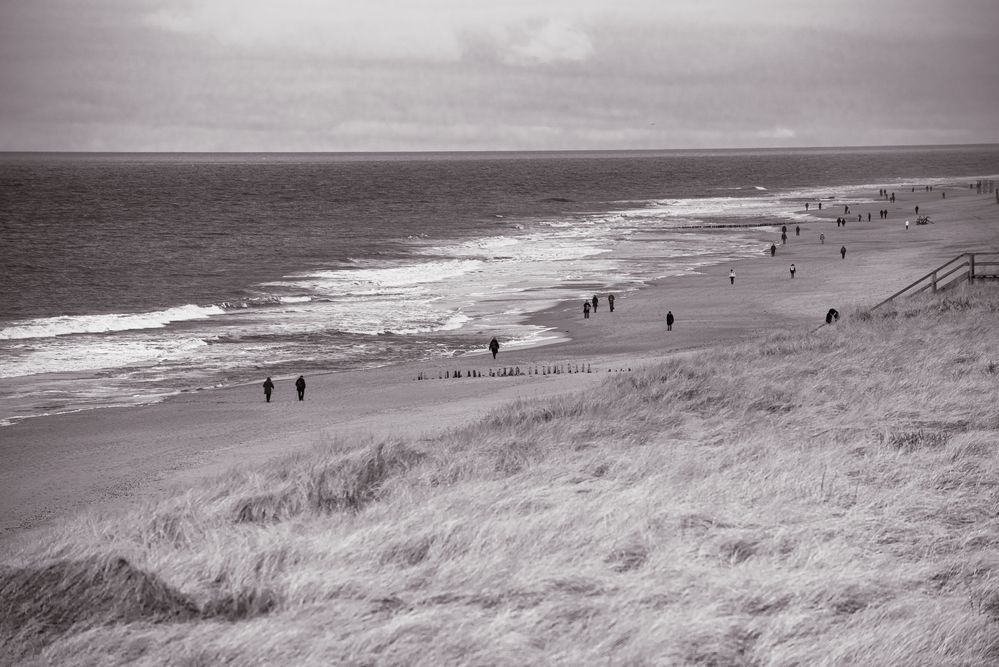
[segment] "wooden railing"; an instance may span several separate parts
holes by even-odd
[[[963,282],[971,283],[978,279],[999,279],[999,252],[978,252],[974,253],[963,253],[893,294],[870,309],[872,311],[901,296],[913,296],[930,289],[933,293],[952,288]]]

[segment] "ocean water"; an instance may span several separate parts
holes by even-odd
[[[181,391],[261,379],[477,353],[494,334],[508,348],[554,341],[556,333],[525,323],[526,316],[562,301],[611,290],[622,293],[658,278],[689,272],[762,250],[752,227],[811,220],[802,203],[859,189],[901,188],[911,183],[962,184],[999,173],[999,145],[958,147],[671,152],[392,154],[0,154],[0,425],[42,414],[153,401]]]

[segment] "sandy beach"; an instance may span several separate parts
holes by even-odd
[[[715,266],[698,274],[667,279],[618,297],[614,314],[609,313],[603,292],[599,309],[587,320],[582,319],[582,303],[563,303],[531,319],[564,335],[567,341],[531,349],[503,350],[495,363],[484,349],[490,335],[484,331],[483,353],[432,364],[408,364],[372,370],[313,375],[304,370],[308,384],[305,402],[295,400],[292,378],[278,378],[274,401],[265,405],[259,384],[185,393],[158,404],[131,408],[110,408],[28,420],[0,429],[0,540],[10,540],[75,512],[110,509],[218,474],[235,465],[254,465],[334,439],[430,435],[471,421],[513,400],[582,390],[608,376],[686,350],[701,349],[782,329],[818,327],[829,307],[848,315],[855,307],[870,306],[965,250],[999,250],[998,207],[991,196],[975,194],[964,182],[928,190],[896,190],[896,201],[851,205],[845,228],[834,224],[844,205],[826,199],[816,222],[801,225],[800,237],[790,225],[787,245],[780,245],[779,235],[759,229],[760,257]],[[523,372],[556,364],[593,372],[488,378],[489,371],[520,366]],[[917,205],[935,224],[904,227]],[[487,375],[443,380],[438,374],[457,369]],[[664,317],[668,309],[677,317],[672,332],[666,332]],[[778,242],[776,257],[769,256],[770,240]],[[883,207],[890,211],[887,221],[877,217]],[[788,269],[793,262],[798,270],[792,280]],[[729,270],[736,272],[735,285],[729,284]],[[877,191],[849,195],[876,197]]]

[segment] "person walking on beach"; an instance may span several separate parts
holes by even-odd
[[[599,301],[597,295],[593,295],[592,300],[592,309],[595,315],[596,309],[597,311]]]
[[[905,223],[905,230],[908,231],[909,227],[909,220],[906,220]]]
[[[792,263],[789,270],[790,270],[791,279],[794,279],[795,275],[796,269],[795,265]]]
[[[787,236],[786,232],[782,232],[781,237],[782,245],[786,244]]]
[[[796,236],[800,236],[800,226],[798,225],[796,225],[795,232]]]
[[[614,294],[609,294],[607,297],[610,312],[614,312],[614,304],[615,298]]]
[[[304,378],[301,374],[296,381],[295,385],[297,392],[299,401],[304,401],[304,397],[306,385]]]
[[[915,210],[915,213],[918,217],[919,207],[919,206],[917,205],[914,210]]]
[[[809,202],[806,202],[805,205],[806,213],[809,209]]]
[[[488,347],[492,354],[493,359],[495,359],[497,355],[500,346],[496,338],[493,337],[488,346]]]
[[[264,391],[265,396],[265,400],[269,403],[271,399],[271,395],[274,388],[274,384],[269,376],[265,380],[262,386]]]
[[[845,245],[843,247],[842,245],[840,251],[841,257],[841,259],[845,259],[846,251]]]
[[[666,317],[667,331],[672,331],[672,326],[675,320],[673,315],[671,311],[668,311]]]
[[[590,303],[588,300],[584,300],[583,311],[583,315],[584,319],[588,319],[590,314]]]
[[[729,272],[730,284],[734,286],[735,276],[734,268]]]
[[[770,253],[771,257],[774,257],[776,252],[776,247],[775,243],[772,243],[770,247]]]
[[[819,235],[821,245],[822,244],[824,244],[825,238],[824,233],[820,233],[820,237]]]

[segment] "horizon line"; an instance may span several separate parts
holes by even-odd
[[[221,151],[201,150],[80,150],[76,149],[60,150],[36,150],[0,149],[0,155],[22,154],[141,155],[261,155],[383,155],[500,154],[617,153],[697,152],[714,151],[720,152],[751,151],[786,151],[921,148],[949,148],[999,146],[999,142],[986,142],[982,143],[896,144],[793,146],[711,147],[689,148],[574,148],[552,149],[420,149],[380,150],[319,150],[313,151],[291,150],[225,150]]]

